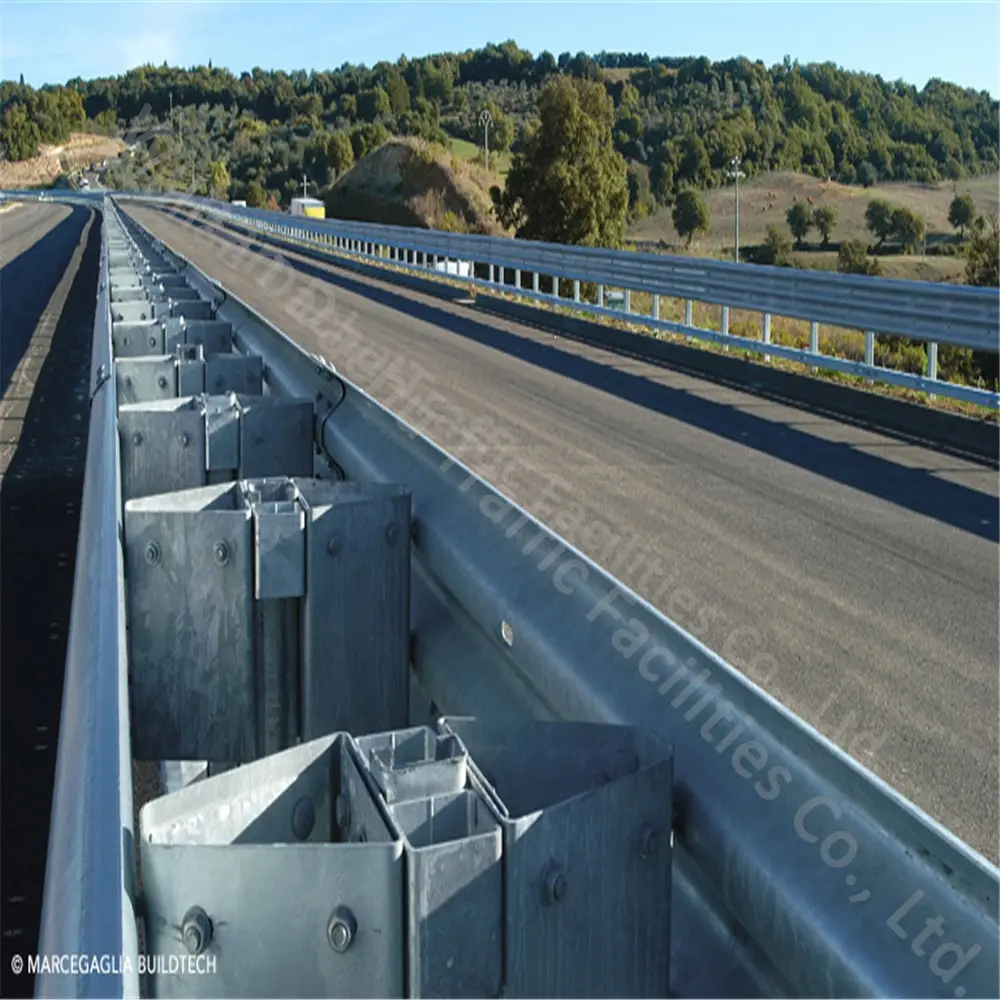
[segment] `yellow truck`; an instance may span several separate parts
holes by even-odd
[[[291,200],[290,214],[294,216],[304,216],[312,218],[325,219],[325,206],[323,202],[317,199],[300,197]]]

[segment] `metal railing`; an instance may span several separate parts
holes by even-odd
[[[214,303],[216,318],[231,323],[237,349],[263,357],[270,394],[316,400],[315,444],[349,480],[406,484],[413,497],[411,619],[414,679],[442,713],[628,723],[655,730],[675,746],[676,794],[671,991],[676,995],[995,996],[1000,992],[997,900],[1000,872],[637,595],[371,397],[314,357],[168,247],[189,285]],[[75,690],[83,707],[61,737],[42,942],[48,954],[115,954],[131,946],[126,930],[131,892],[124,846],[130,840],[131,803],[126,800],[129,724],[125,687],[117,454],[112,378],[95,394],[65,700]],[[62,995],[136,995],[131,981],[61,985]],[[106,331],[95,338],[95,369],[108,352]],[[939,929],[937,937],[916,947],[925,925]],[[635,641],[622,653],[624,623]]]
[[[486,277],[463,278],[461,283],[589,313],[633,321],[652,328],[809,366],[939,395],[995,409],[1000,408],[999,392],[940,380],[936,369],[939,344],[988,352],[1000,352],[1000,297],[994,289],[722,262],[638,252],[617,251],[337,220],[318,220],[235,206],[193,196],[124,194],[119,196],[195,209],[232,224],[395,266],[443,276],[441,265],[456,261],[473,262]],[[901,336],[927,343],[927,367],[923,376],[875,365],[875,335]],[[819,324],[864,333],[864,362],[835,357],[820,353]],[[771,343],[773,316],[805,320],[811,324],[808,350]],[[760,341],[728,332],[732,308],[762,314]],[[722,306],[720,331],[694,326],[693,303]],[[685,301],[684,322],[660,319],[661,298]],[[650,314],[635,313],[630,305],[633,290],[653,296]],[[597,285],[597,305],[581,300],[581,284]],[[624,309],[607,307],[607,292],[621,289]],[[573,283],[573,296],[559,296],[559,280]],[[550,279],[550,293],[540,291],[539,275]],[[530,289],[522,285],[527,274],[533,275]]]
[[[109,256],[108,219],[104,219],[90,381],[91,407],[77,555],[39,941],[40,964],[35,983],[38,997],[138,997],[139,979],[133,827],[133,797],[128,702],[128,673],[121,537],[120,472],[116,390],[113,374],[108,266]]]

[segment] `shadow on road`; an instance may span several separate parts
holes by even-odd
[[[375,283],[373,279],[354,277],[334,265],[323,266],[282,251],[281,257],[290,267],[421,321],[449,331],[516,358],[741,445],[992,542],[1000,541],[997,497],[938,478],[931,470],[905,467],[893,461],[858,450],[851,444],[827,441],[793,426],[749,413],[725,403],[705,399],[682,388],[673,387],[590,360],[554,344],[544,344],[479,320],[469,310],[453,311]],[[184,214],[165,209],[166,213],[237,245],[250,246],[256,252],[274,255],[273,247],[259,240],[248,241],[220,228]],[[681,371],[665,363],[658,367]]]
[[[3,478],[0,499],[0,751],[4,765],[0,790],[0,882],[3,888],[0,922],[3,928],[0,997],[33,997],[35,983],[26,970],[15,976],[11,960],[37,953],[76,554],[89,417],[89,379],[100,248],[100,218],[95,216],[81,261],[55,325],[49,352],[41,367],[23,422],[19,445]],[[4,315],[19,316],[20,332],[28,336],[66,269],[90,212],[77,208],[71,217],[21,257],[33,271],[31,279],[3,287]],[[113,588],[104,598],[113,602],[118,597]],[[67,242],[64,259],[60,259],[61,239]]]
[[[74,207],[68,216],[58,223],[39,240],[0,269],[0,397],[6,392],[14,373],[24,354],[39,320],[64,271],[90,213],[84,208]]]

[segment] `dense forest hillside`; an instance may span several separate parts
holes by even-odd
[[[788,59],[772,67],[742,58],[713,63],[706,58],[652,58],[643,54],[531,54],[510,41],[478,50],[320,72],[251,70],[237,75],[210,65],[191,69],[146,66],[114,78],[69,81],[65,86],[35,90],[12,81],[0,84],[0,140],[10,161],[34,156],[40,143],[59,143],[78,130],[125,134],[126,142],[146,138],[144,154],[123,165],[111,182],[133,187],[181,186],[283,204],[306,183],[319,192],[394,134],[441,142],[451,137],[481,142],[480,113],[486,107],[492,115],[491,149],[516,149],[535,113],[537,94],[557,73],[603,83],[614,104],[613,143],[628,163],[631,210],[635,216],[655,211],[656,203],[670,205],[681,187],[713,188],[724,184],[730,159],[741,155],[744,174],[783,169],[865,186],[888,180],[928,182],[967,177],[998,169],[998,104],[987,95],[933,79],[923,89],[826,64],[801,65]]]

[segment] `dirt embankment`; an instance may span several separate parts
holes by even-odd
[[[96,134],[80,133],[72,135],[67,142],[59,146],[40,146],[39,156],[23,161],[0,161],[0,188],[9,189],[42,187],[52,184],[57,178],[87,166],[95,161],[117,157],[120,152],[126,148],[123,141]]]
[[[327,216],[353,220],[503,236],[504,231],[492,214],[489,187],[499,180],[481,167],[454,157],[442,146],[409,137],[392,139],[360,161],[324,194]]]

